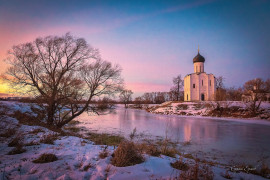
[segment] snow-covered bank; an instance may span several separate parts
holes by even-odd
[[[249,117],[249,110],[247,109],[247,105],[243,102],[239,101],[235,101],[229,102],[230,101],[223,102],[219,102],[224,111],[222,115],[218,116],[214,109],[215,104],[216,106],[216,102],[176,102],[170,101],[161,104],[149,107],[147,106],[141,106],[141,108],[146,110],[151,113],[169,115],[178,115],[186,117],[190,116],[199,117],[205,117],[209,118],[214,117],[214,119],[219,118],[223,120],[238,120],[242,119],[251,120],[270,120],[270,102],[262,102],[260,108],[258,115],[254,117]],[[129,108],[136,108],[136,105],[130,105]],[[258,123],[263,123],[263,121],[258,121]]]
[[[105,145],[96,145],[91,141],[85,138],[63,135],[40,126],[32,126],[20,124],[18,120],[10,115],[16,110],[31,113],[31,109],[28,104],[12,102],[4,102],[0,108],[6,111],[1,113],[0,120],[1,135],[0,138],[0,178],[7,179],[75,179],[172,179],[180,174],[182,171],[172,168],[170,164],[180,158],[191,167],[195,159],[177,156],[174,158],[163,155],[156,157],[144,154],[145,160],[143,163],[125,167],[116,167],[111,164],[112,155],[116,147],[111,146],[105,147],[108,152],[108,156],[102,159],[99,154],[104,150]],[[226,167],[218,164],[213,164],[210,168],[214,174],[214,179],[225,179],[221,176],[227,173],[230,167]],[[20,154],[7,155],[15,147],[9,147],[10,142],[18,137],[21,139],[21,143],[26,151]],[[242,172],[238,173],[228,172],[234,179],[264,179],[262,177]],[[53,154],[57,157],[56,161],[45,163],[35,163],[32,161],[44,154]],[[43,139],[53,134],[56,138],[52,144],[47,144]],[[16,130],[9,134],[12,129]]]

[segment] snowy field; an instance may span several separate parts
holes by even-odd
[[[105,146],[101,145],[96,145],[92,142],[82,137],[70,136],[65,136],[41,126],[32,126],[20,124],[18,120],[11,115],[17,110],[23,113],[27,113],[37,116],[31,110],[30,106],[26,104],[14,102],[1,102],[0,105],[0,130],[0,179],[23,179],[27,180],[42,179],[52,180],[55,179],[59,180],[78,179],[113,179],[117,180],[126,179],[175,179],[182,171],[173,168],[170,164],[180,158],[186,163],[190,165],[195,163],[193,159],[186,158],[178,156],[174,158],[162,155],[158,157],[143,154],[145,160],[143,163],[126,167],[116,167],[111,164],[112,154],[117,147],[107,146],[108,156],[104,158],[100,158],[100,153],[104,150]],[[233,172],[229,172],[230,168],[217,164],[209,166],[214,175],[214,179],[225,179],[224,174],[228,173],[234,179],[264,179],[263,177],[242,172],[237,173]],[[17,154],[7,155],[15,148],[8,145],[16,138],[19,138],[23,147],[24,152]],[[46,163],[34,163],[33,161],[37,159],[44,153],[49,154],[53,154],[58,158],[55,161]],[[52,144],[43,143],[42,139],[51,135],[57,137]],[[15,132],[7,136],[3,136],[12,130]],[[172,109],[176,108],[176,104],[172,104]]]

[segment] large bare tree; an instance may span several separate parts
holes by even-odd
[[[93,110],[90,105],[91,101],[94,97],[106,95],[111,95],[117,92],[120,88],[122,84],[122,80],[120,76],[121,70],[119,66],[114,66],[109,62],[102,60],[97,49],[92,48],[83,38],[76,38],[68,33],[63,36],[49,36],[42,38],[38,38],[32,42],[27,43],[14,46],[9,52],[10,55],[7,61],[11,66],[7,70],[5,77],[10,83],[13,88],[19,93],[25,93],[39,99],[44,103],[47,116],[47,124],[61,127],[84,112]]]

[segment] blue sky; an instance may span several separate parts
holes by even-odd
[[[197,1],[116,1],[112,0],[107,1],[13,1],[0,0],[0,65],[4,67],[0,71],[4,73],[5,65],[2,59],[6,58],[6,52],[14,45],[34,40],[37,36],[60,35],[70,32],[77,37],[84,37],[92,46],[99,48],[103,58],[114,63],[118,63],[123,69],[123,75],[127,87],[135,91],[135,96],[147,91],[168,91],[171,86],[173,77],[179,74],[183,76],[193,72],[192,58],[197,54],[198,44],[200,48],[200,53],[206,58],[205,69],[206,73],[212,73],[217,76],[225,76],[225,86],[241,86],[246,81],[257,77],[270,78],[270,59],[269,55],[270,37],[270,0],[219,0]]]

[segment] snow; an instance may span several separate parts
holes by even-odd
[[[163,103],[159,105],[153,106],[147,109],[150,113],[162,114],[167,115],[180,115],[185,117],[192,116],[202,118],[213,118],[210,116],[208,116],[208,112],[213,109],[212,108],[210,104],[214,102],[206,102],[208,101],[202,102],[182,102],[176,103],[172,101],[168,101]],[[225,106],[231,107],[235,106],[243,109],[247,107],[246,103],[245,103],[241,101],[228,101],[224,102],[220,102],[222,106],[227,107]],[[268,102],[262,102],[260,108],[260,109],[264,109],[267,114],[263,114],[269,117],[268,119],[270,119],[269,114],[270,116],[270,103]],[[228,120],[239,120],[244,118],[228,117],[214,117],[215,119]],[[264,119],[260,121],[261,117],[254,117],[252,118],[247,118],[245,119],[259,120],[256,122],[261,123],[265,123]]]
[[[16,133],[8,138],[0,137],[0,179],[17,179],[28,180],[41,179],[50,180],[89,179],[93,180],[104,179],[120,180],[131,179],[138,179],[142,180],[151,179],[169,179],[178,175],[181,171],[174,169],[169,164],[177,159],[162,155],[159,157],[150,156],[145,154],[145,162],[133,166],[123,167],[114,167],[110,162],[114,147],[110,146],[107,149],[109,153],[109,156],[103,159],[99,159],[99,153],[104,149],[104,145],[96,145],[89,140],[73,136],[61,136],[51,144],[40,143],[39,145],[25,146],[26,152],[21,154],[9,155],[6,154],[15,147],[8,147],[8,143],[15,137],[19,135],[23,138],[23,143],[28,143],[32,141],[39,142],[42,137],[49,134],[56,134],[52,131],[40,126],[31,126],[19,124],[18,120],[16,119],[3,114],[0,118],[0,123],[1,133],[10,128],[16,129]],[[8,107],[10,113],[18,110],[22,112],[26,112],[31,113],[31,107],[27,104],[12,102],[2,102],[1,104]],[[52,153],[56,155],[58,159],[57,161],[41,164],[31,162],[44,153]],[[220,174],[226,172],[226,168],[220,165],[212,167],[212,169],[215,175],[214,179],[224,179]],[[237,178],[243,177],[245,179],[264,179],[264,178],[250,174],[240,173],[234,173],[230,172],[230,174]],[[31,131],[39,129],[41,130],[35,134],[31,133]],[[85,168],[89,165],[91,165],[90,169]],[[176,107],[174,103],[172,107]],[[194,160],[186,160],[191,162]]]

